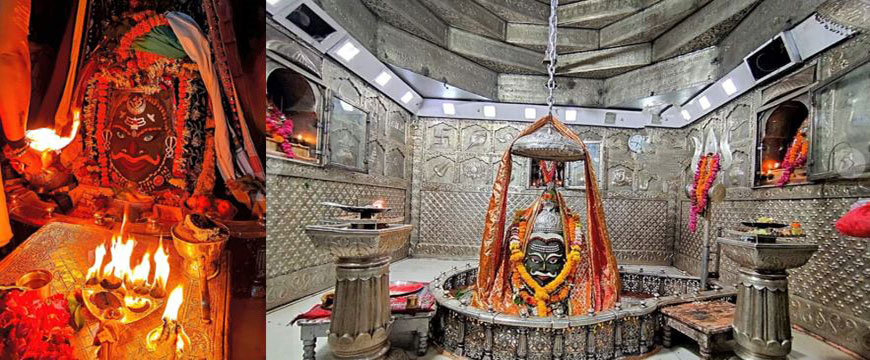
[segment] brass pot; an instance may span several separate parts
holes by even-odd
[[[183,265],[186,275],[192,278],[199,278],[202,270],[207,275],[207,279],[211,279],[218,275],[220,267],[220,263],[222,252],[229,238],[228,235],[222,239],[217,241],[207,242],[200,242],[182,238],[177,230],[178,226],[184,226],[180,223],[175,225],[171,228],[171,233],[176,251],[184,258]],[[229,234],[229,232],[225,225],[217,223],[221,227]]]

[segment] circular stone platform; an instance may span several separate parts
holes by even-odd
[[[477,268],[471,266],[443,273],[429,285],[439,307],[433,321],[432,337],[435,343],[451,353],[473,359],[613,359],[625,356],[649,353],[660,343],[661,316],[658,309],[664,306],[688,302],[735,297],[736,291],[732,288],[698,292],[700,281],[697,277],[676,274],[662,270],[655,272],[644,272],[643,268],[629,269],[620,266],[622,285],[622,299],[617,308],[588,316],[541,317],[524,317],[487,311],[470,306],[472,289],[476,280]]]

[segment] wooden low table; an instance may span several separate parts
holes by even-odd
[[[421,357],[427,352],[428,346],[429,323],[436,311],[419,312],[414,314],[392,314],[393,321],[390,332],[411,332],[414,334],[416,347],[416,354]],[[316,337],[328,337],[330,318],[319,319],[307,320],[303,319],[296,321],[301,330],[301,339],[303,343],[303,360],[315,360]]]
[[[712,348],[716,343],[732,338],[732,327],[736,306],[726,301],[709,301],[705,302],[696,302],[667,307],[660,310],[664,317],[663,340],[664,347],[671,347],[672,330],[676,330],[698,342],[702,359],[710,359],[712,355]]]

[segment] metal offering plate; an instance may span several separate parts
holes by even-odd
[[[423,289],[426,285],[422,283],[417,282],[401,281],[394,281],[390,283],[389,290],[390,291],[389,296],[392,297],[399,297],[408,295],[416,293]]]
[[[132,293],[127,296],[128,291],[121,287],[113,290],[105,289],[98,283],[95,285],[84,285],[82,288],[82,296],[87,309],[96,317],[102,321],[118,321],[122,324],[128,324],[136,322],[146,317],[158,309],[162,308],[165,302],[165,298],[155,298],[149,295],[141,295]]]
[[[788,226],[787,224],[775,223],[771,223],[751,222],[741,222],[742,225],[749,227],[762,229],[769,228],[782,228]]]

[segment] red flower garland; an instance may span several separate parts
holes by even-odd
[[[24,292],[16,291],[10,291],[5,296],[0,314],[0,334],[6,334],[0,337],[0,354],[12,354],[13,358],[28,359],[74,359],[71,342],[74,332],[70,325],[70,314],[67,308],[67,301],[62,294],[57,294],[46,299],[40,299],[38,293],[31,291]]]
[[[176,121],[175,125],[176,141],[174,154],[173,175],[177,177],[182,177],[184,170],[184,162],[183,149],[185,128],[185,124],[190,104],[189,84],[190,80],[190,75],[187,69],[182,69],[178,75],[178,105],[176,109]]]
[[[168,20],[162,15],[155,14],[154,11],[145,11],[132,15],[133,20],[138,23],[123,35],[119,42],[119,46],[116,50],[119,60],[125,60],[133,55],[132,45],[138,38],[147,34],[155,27],[162,26],[169,26]],[[142,59],[142,52],[136,52],[137,57]],[[143,58],[150,60],[148,55]],[[159,55],[151,54],[160,57]]]
[[[98,160],[100,168],[100,182],[102,186],[109,186],[108,165],[108,161],[105,137],[105,127],[107,123],[108,101],[108,84],[105,79],[99,78],[96,84],[97,98],[97,109],[96,138],[98,153]]]

